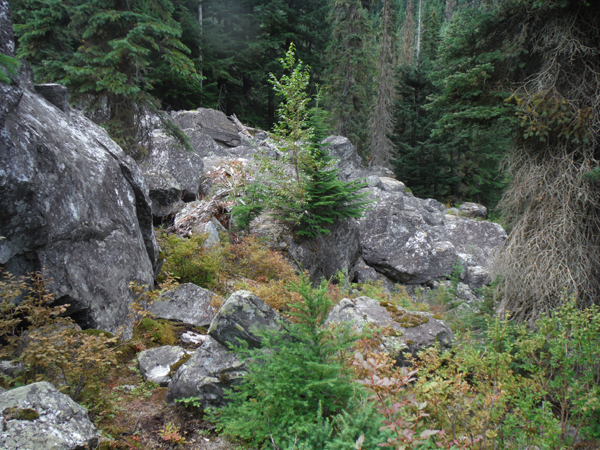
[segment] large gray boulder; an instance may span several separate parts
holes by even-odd
[[[140,165],[145,180],[149,187],[149,194],[152,204],[152,212],[155,217],[163,217],[174,213],[178,209],[182,202],[196,200],[203,175],[203,162],[201,156],[193,152],[186,151],[174,138],[156,131],[153,135],[153,144],[149,154]]]
[[[158,247],[154,233],[148,188],[135,162],[99,127],[79,113],[62,111],[35,92],[31,83],[30,72],[25,65],[17,87],[0,84],[0,212],[0,237],[0,263],[15,276],[44,269],[48,282],[48,289],[59,302],[71,304],[68,312],[84,327],[103,329],[115,333],[125,327],[125,338],[130,332],[128,305],[135,299],[128,287],[131,280],[152,287]]]
[[[435,318],[432,314],[421,312],[410,311],[388,302],[383,302],[367,297],[359,297],[354,299],[343,299],[333,308],[328,317],[326,323],[348,323],[353,325],[358,332],[362,331],[367,324],[379,328],[386,329],[387,333],[382,335],[383,346],[382,350],[390,353],[401,364],[406,354],[410,353],[416,356],[418,352],[428,347],[439,345],[441,350],[450,349],[454,336],[449,327],[441,320]]]
[[[297,237],[291,227],[265,212],[250,223],[250,232],[256,236],[263,239],[269,247],[282,253],[300,270],[308,270],[311,282],[316,283],[320,282],[321,278],[329,279],[334,277],[341,272],[354,279],[353,269],[361,255],[359,227],[359,222],[355,219],[340,220],[327,227],[331,232],[311,238]]]
[[[374,201],[360,220],[360,241],[362,249],[362,257],[365,263],[394,281],[407,284],[422,284],[451,275],[458,264],[461,268],[466,282],[473,288],[481,287],[487,280],[487,268],[496,250],[504,241],[507,235],[500,225],[485,221],[478,221],[446,213],[444,206],[434,200],[420,200],[398,189],[392,191],[375,186],[367,190],[369,198]]]
[[[211,323],[208,334],[224,346],[233,345],[239,345],[239,340],[247,342],[250,349],[260,347],[262,338],[256,333],[262,329],[269,330],[283,330],[283,324],[281,316],[261,299],[248,291],[240,290],[233,293],[222,306]]]
[[[60,392],[50,384],[46,382],[39,382],[0,393],[0,421],[3,425],[0,431],[0,447],[4,450],[78,450],[84,448],[95,448],[99,434],[89,419],[86,410],[66,395]]]
[[[224,398],[224,389],[240,383],[244,374],[244,365],[234,352],[228,352],[227,348],[209,336],[193,354],[189,360],[179,368],[169,384],[167,402],[172,403],[177,399],[183,399],[193,397],[199,400],[203,408],[211,406],[216,407],[223,406],[225,402]]]
[[[216,312],[210,303],[217,294],[191,283],[184,283],[175,289],[168,291],[161,295],[159,299],[152,303],[148,309],[154,315],[158,318],[171,320],[175,320],[198,327],[204,327],[209,326],[215,316]]]
[[[233,123],[227,118],[223,112],[205,108],[199,108],[198,110],[192,111],[181,111],[173,114],[172,118],[175,123],[185,130],[190,129],[201,131],[219,143],[231,147],[236,147],[240,145],[241,139],[237,129]]]

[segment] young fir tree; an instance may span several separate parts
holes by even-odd
[[[248,349],[248,345],[238,345],[234,349],[245,358],[248,372],[239,387],[234,387],[227,395],[230,403],[218,411],[216,416],[225,433],[257,448],[271,448],[272,443],[279,448],[292,448],[295,442],[303,442],[311,437],[315,431],[319,416],[327,420],[341,413],[357,392],[349,377],[348,369],[343,366],[340,354],[354,343],[358,336],[352,334],[349,327],[339,327],[334,333],[324,325],[331,303],[327,297],[327,283],[323,281],[318,288],[313,289],[308,279],[303,279],[300,284],[291,288],[302,295],[303,302],[291,306],[296,310],[294,323],[286,324],[283,331],[262,331],[262,348]],[[342,448],[353,448],[354,442],[363,431],[359,429]],[[376,446],[377,441],[371,433],[364,444]]]
[[[286,157],[284,161],[276,161],[266,158],[261,159],[259,172],[264,176],[250,185],[247,194],[233,211],[240,225],[246,225],[258,214],[265,209],[273,211],[275,216],[297,226],[297,235],[312,237],[331,231],[326,228],[340,218],[360,217],[367,204],[364,200],[364,194],[357,192],[366,185],[361,182],[343,182],[338,179],[338,171],[331,166],[331,158],[321,145],[315,142],[314,131],[309,125],[310,111],[308,107],[309,98],[306,92],[309,81],[309,68],[300,61],[296,62],[294,51],[295,47],[292,43],[285,57],[279,60],[286,72],[280,79],[271,74],[271,81],[277,94],[282,99],[278,110],[279,121],[275,128],[274,135]],[[290,179],[286,174],[285,164],[289,164],[294,172],[294,178]]]

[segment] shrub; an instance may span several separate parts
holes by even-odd
[[[292,313],[297,319],[296,323],[287,326],[287,332],[262,331],[264,349],[249,349],[244,344],[235,348],[246,360],[248,373],[239,387],[234,388],[227,395],[231,403],[218,412],[217,419],[226,434],[240,438],[251,445],[266,448],[272,444],[280,447],[303,441],[314,428],[319,416],[326,420],[341,412],[353,396],[353,388],[343,364],[342,354],[356,339],[347,328],[340,327],[335,331],[322,327],[331,304],[327,298],[327,283],[323,282],[318,288],[313,289],[306,277],[302,277],[300,283],[292,287],[304,298],[303,303],[293,305],[297,312]]]
[[[165,261],[163,267],[163,271],[171,274],[182,283],[193,283],[207,289],[215,289],[219,284],[220,276],[225,250],[223,246],[217,245],[207,248],[205,244],[208,234],[193,234],[186,239],[174,234],[168,235],[162,233],[159,237],[159,243],[165,254]],[[163,281],[165,276],[161,276],[158,281]]]
[[[5,281],[0,282],[0,297],[2,301],[0,308],[0,337],[6,344],[0,350],[0,357],[23,361],[24,371],[21,375],[22,381],[26,382],[47,380],[68,394],[76,401],[90,398],[97,394],[102,386],[102,378],[116,361],[116,353],[112,348],[118,339],[102,332],[90,333],[82,332],[71,319],[58,316],[65,312],[68,305],[50,306],[55,297],[46,291],[43,274],[37,273],[30,277],[28,283],[26,278],[16,278],[8,274]]]

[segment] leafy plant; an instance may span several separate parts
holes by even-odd
[[[338,219],[361,216],[368,202],[364,200],[365,194],[357,192],[367,185],[361,182],[343,182],[338,179],[338,171],[332,167],[332,159],[320,144],[314,143],[314,130],[309,124],[308,96],[306,92],[309,80],[309,68],[295,58],[295,46],[291,44],[284,58],[279,60],[285,72],[289,72],[278,78],[271,74],[271,82],[277,95],[282,98],[278,112],[279,120],[274,130],[274,137],[279,143],[284,152],[284,160],[274,160],[267,157],[259,158],[257,172],[261,177],[248,186],[248,194],[240,200],[238,205],[233,208],[233,214],[240,225],[247,226],[254,216],[264,210],[271,210],[275,216],[288,222],[297,227],[297,235],[311,237],[331,232],[328,227]],[[293,178],[288,172],[293,171]]]
[[[25,382],[46,380],[55,384],[77,401],[91,398],[97,393],[102,385],[102,379],[112,365],[116,363],[116,352],[112,348],[119,339],[107,333],[99,333],[89,334],[81,331],[70,318],[59,316],[66,311],[68,305],[50,306],[55,297],[46,291],[44,275],[38,272],[28,278],[17,278],[9,274],[0,283],[0,337],[5,343],[0,349],[0,357],[21,361],[25,367],[20,377]]]

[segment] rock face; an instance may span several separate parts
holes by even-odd
[[[204,108],[200,108],[195,111],[184,111],[175,113],[172,118],[175,123],[180,126],[183,130],[190,129],[201,131],[216,141],[230,147],[236,147],[240,145],[241,141],[237,128],[227,118],[223,112]]]
[[[0,448],[7,450],[72,450],[81,449],[85,445],[90,444],[88,448],[95,448],[99,434],[88,418],[86,410],[66,395],[61,393],[48,382],[39,382],[0,393],[0,420],[3,424],[0,434]]]
[[[346,137],[338,136],[330,136],[323,141],[328,151],[330,156],[338,159],[337,167],[339,170],[339,178],[344,181],[353,180],[359,178],[365,178],[370,175],[367,170],[363,168],[360,158],[357,153],[355,148],[352,144]]]
[[[485,267],[494,250],[506,239],[506,234],[500,225],[489,222],[477,221],[446,214],[444,206],[433,200],[420,200],[400,190],[389,191],[374,187],[369,189],[369,197],[374,201],[371,207],[360,221],[360,238],[362,249],[362,257],[367,264],[396,282],[411,284],[426,283],[452,274],[456,263],[466,269],[467,282],[478,288],[485,278]]]
[[[156,131],[153,135],[153,145],[150,153],[140,165],[144,177],[150,189],[149,193],[152,204],[152,214],[156,217],[163,217],[174,213],[183,202],[193,200],[197,197],[203,174],[203,162],[201,156],[193,152],[187,151],[178,144],[175,139]]]
[[[209,335],[224,346],[230,345],[239,345],[238,339],[248,343],[249,348],[261,347],[261,338],[255,333],[261,329],[278,330],[282,329],[281,318],[277,312],[266,304],[260,298],[248,291],[242,290],[233,293],[222,306],[213,320],[209,329]]]
[[[438,345],[444,350],[450,348],[454,334],[443,321],[434,318],[431,314],[420,312],[409,311],[389,303],[375,300],[368,297],[360,297],[353,299],[344,299],[333,308],[328,317],[327,323],[352,323],[358,330],[362,330],[368,323],[380,328],[386,328],[392,332],[383,337],[383,347],[401,363],[407,352],[415,355],[420,351],[428,347]]]
[[[260,238],[264,238],[270,247],[281,252],[301,270],[308,270],[310,279],[314,283],[318,283],[321,278],[329,279],[333,277],[340,271],[345,272],[350,278],[354,278],[353,268],[356,264],[361,254],[359,234],[359,223],[354,219],[340,220],[329,227],[330,233],[311,238],[296,238],[289,227],[267,214],[262,214],[251,223],[249,231]]]
[[[8,0],[0,0],[0,53],[13,57],[15,49],[12,22],[12,16]]]
[[[202,288],[191,283],[185,283],[175,289],[165,293],[156,301],[150,305],[149,311],[157,317],[162,319],[175,320],[195,326],[202,327],[209,326],[215,316],[215,310],[210,304],[215,295],[213,292]]]
[[[208,337],[187,362],[180,367],[170,383],[167,396],[167,402],[171,403],[178,399],[193,397],[198,398],[204,408],[211,406],[219,407],[224,405],[224,388],[240,383],[244,374],[243,363],[234,353],[228,352],[226,348],[214,339]]]
[[[134,298],[127,285],[133,280],[152,287],[158,250],[154,233],[148,190],[138,166],[110,139],[105,131],[78,113],[65,113],[33,91],[29,71],[25,66],[17,86],[0,85],[0,223],[0,261],[7,270],[16,275],[43,269],[49,282],[48,289],[60,303],[70,303],[69,313],[84,327],[103,329],[115,333],[127,325],[128,305]]]
[[[137,356],[139,368],[144,380],[149,380],[162,386],[167,386],[171,380],[171,366],[181,361],[184,357],[188,356],[188,352],[182,348],[177,346],[161,346],[163,347],[153,348],[140,352]]]

